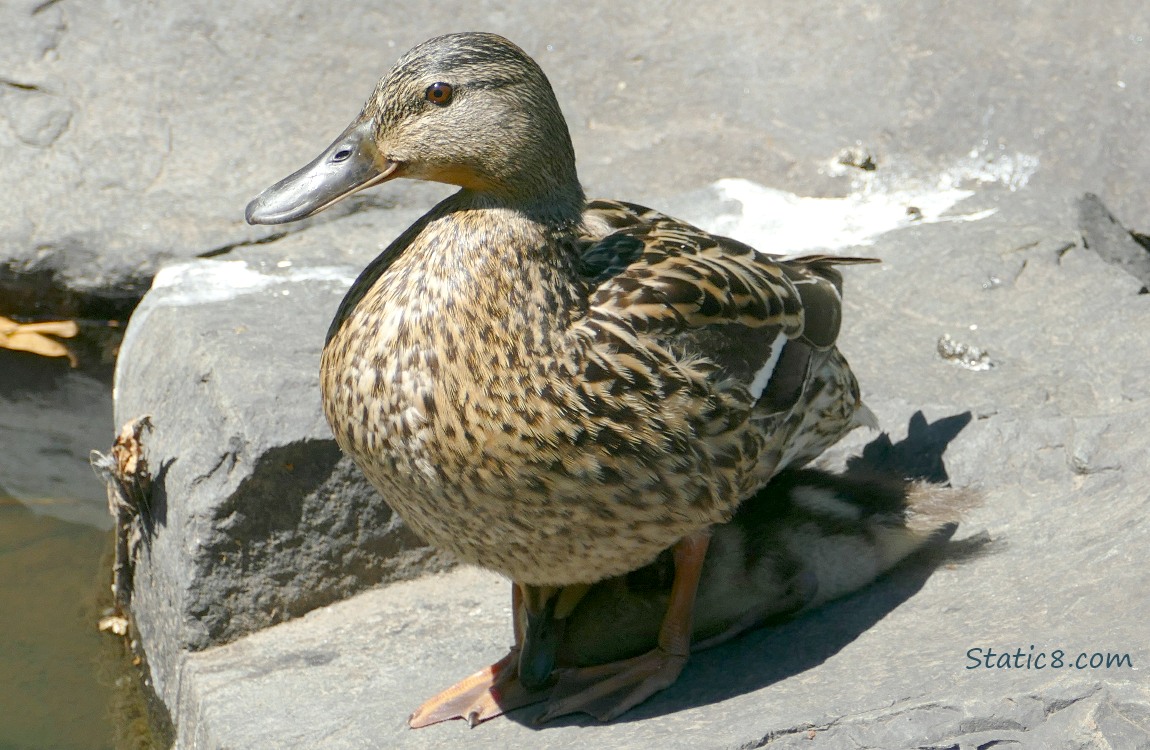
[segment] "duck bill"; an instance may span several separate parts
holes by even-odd
[[[246,218],[249,224],[280,224],[305,218],[322,210],[358,191],[378,184],[397,176],[398,164],[383,157],[375,145],[373,121],[365,118],[352,124],[323,152],[309,164],[265,190],[246,207]]]

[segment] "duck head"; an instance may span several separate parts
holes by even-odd
[[[400,177],[456,184],[484,203],[571,213],[582,210],[583,195],[576,176],[574,154],[567,126],[548,80],[535,61],[511,42],[494,34],[472,32],[444,35],[420,44],[404,55],[381,81],[357,118],[333,143],[309,164],[264,191],[247,206],[246,217],[251,224],[278,224],[305,218],[360,190]]]

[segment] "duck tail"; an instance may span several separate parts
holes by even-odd
[[[816,606],[865,586],[917,551],[946,541],[954,534],[963,513],[978,503],[975,491],[922,482],[912,482],[892,477],[839,475],[808,469],[782,475],[790,512],[784,515],[790,552],[817,582],[817,593],[805,608]]]
[[[860,401],[857,405],[856,410],[852,418],[852,429],[855,427],[864,427],[875,431],[882,432],[877,417],[874,413],[866,404]]]

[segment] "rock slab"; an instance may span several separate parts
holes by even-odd
[[[124,344],[117,381],[116,424],[149,412],[157,426],[148,448],[159,477],[133,603],[158,692],[176,716],[181,747],[327,747],[496,745],[935,747],[1147,745],[1145,619],[1148,404],[1145,282],[1102,258],[1139,258],[1129,234],[1109,216],[1145,234],[1146,129],[1150,9],[1139,0],[1097,8],[1056,0],[1005,23],[999,5],[981,0],[927,15],[886,0],[855,8],[832,2],[663,8],[521,4],[505,9],[474,3],[364,5],[335,15],[303,2],[157,4],[128,11],[120,3],[14,1],[0,7],[0,194],[0,313],[122,316],[151,285]],[[898,440],[921,409],[929,426],[969,413],[940,466],[954,483],[982,487],[987,501],[969,520],[996,540],[989,554],[916,583],[888,583],[781,629],[757,634],[695,661],[680,684],[615,726],[533,729],[515,717],[466,733],[456,724],[407,733],[402,721],[414,703],[500,653],[508,637],[505,587],[465,572],[324,604],[432,561],[334,450],[318,405],[318,349],[335,304],[357,270],[441,193],[436,187],[391,184],[286,231],[244,226],[241,207],[262,188],[301,165],[339,133],[395,56],[428,36],[462,28],[492,29],[517,41],[547,69],[568,115],[588,194],[643,201],[776,251],[805,249],[758,218],[788,216],[799,242],[824,237],[826,206],[841,208],[834,249],[883,257],[883,267],[849,271],[844,346],[871,406]],[[1132,654],[1131,670],[967,670],[967,649],[1029,647]],[[682,194],[729,175],[771,185],[775,193],[731,182]],[[854,435],[842,449],[860,451],[871,436]],[[313,610],[314,614],[250,635],[243,634]],[[165,263],[203,259],[153,276]]]
[[[169,415],[172,431],[192,439],[156,438],[150,448],[172,458],[165,486],[195,490],[157,522],[136,605],[156,620],[140,631],[153,662],[153,675],[176,720],[179,747],[496,747],[914,747],[979,748],[1007,742],[1026,747],[1143,747],[1150,743],[1150,684],[1140,591],[1150,590],[1150,530],[1144,519],[1150,484],[1147,466],[1150,356],[1142,340],[1150,320],[1150,296],[1123,266],[1107,261],[1106,241],[1124,245],[1130,233],[1109,234],[1074,210],[1051,212],[1040,194],[997,186],[977,191],[933,223],[913,223],[843,252],[881,256],[883,265],[848,271],[842,346],[890,440],[856,431],[825,460],[910,450],[934,459],[915,471],[984,493],[958,536],[988,535],[983,554],[933,571],[913,568],[784,626],[755,633],[693,659],[679,683],[611,726],[571,718],[539,729],[529,708],[469,732],[459,721],[410,732],[405,717],[419,701],[501,655],[510,637],[507,584],[470,568],[367,592],[248,636],[235,635],[337,598],[369,580],[346,569],[368,558],[382,571],[396,529],[381,502],[325,447],[314,370],[323,328],[348,279],[338,270],[298,262],[283,270],[276,242],[248,250],[245,261],[205,262],[162,274],[129,333],[117,396],[118,416],[142,409],[141,382],[173,390],[150,397],[151,404],[191,403]],[[721,187],[695,193],[690,201],[699,219],[752,237],[755,204],[724,198]],[[1023,668],[979,661],[987,651],[1085,655],[1085,668]],[[318,258],[328,235],[320,228],[289,239],[296,258]],[[184,287],[219,290],[223,274],[243,291],[199,306]],[[180,363],[183,375],[144,376],[160,360]],[[303,437],[275,437],[291,420],[313,427]],[[1095,653],[1128,659],[1117,667],[1088,666]],[[274,482],[292,472],[304,478],[290,491]],[[192,588],[163,582],[194,571]]]
[[[304,613],[378,583],[419,571],[436,558],[406,528],[337,448],[322,415],[318,386],[319,349],[326,327],[351,279],[349,269],[330,267],[263,269],[240,260],[203,261],[166,267],[132,318],[117,365],[114,414],[118,424],[149,414],[154,428],[144,439],[154,478],[152,502],[140,516],[144,538],[136,568],[132,608],[158,694],[171,706],[178,695],[181,659],[187,654]]]
[[[1141,147],[1148,118],[1150,11],[1142,0],[1112,0],[1104,13],[1077,0],[1050,0],[1006,19],[998,2],[975,0],[937,13],[912,10],[893,0],[848,7],[834,0],[769,4],[718,3],[701,13],[692,4],[640,5],[547,3],[401,2],[358,5],[336,13],[300,0],[161,2],[136,7],[111,0],[6,0],[0,7],[0,190],[0,313],[126,317],[164,262],[221,254],[285,231],[245,226],[241,209],[257,192],[308,161],[352,120],[374,83],[403,51],[436,34],[467,29],[500,32],[540,59],[568,116],[588,194],[647,202],[728,176],[749,177],[801,195],[845,195],[846,180],[826,180],[839,161],[932,175],[960,163],[970,174],[1009,173],[1021,185],[1036,164],[1040,182],[1066,204],[1091,190],[1127,223],[1144,211],[1143,176],[1150,172],[1150,152]],[[370,205],[421,206],[408,188],[390,187],[360,198],[315,223]]]

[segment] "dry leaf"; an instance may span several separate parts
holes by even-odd
[[[112,572],[112,591],[117,607],[128,607],[131,599],[133,571],[137,547],[144,537],[140,514],[147,511],[152,479],[144,453],[143,435],[152,428],[150,417],[146,415],[126,422],[108,455],[93,450],[90,455],[90,464],[106,485],[109,511],[115,520],[116,537],[115,556]]]
[[[22,324],[0,316],[0,348],[27,352],[48,357],[67,357],[73,366],[77,365],[76,358],[65,345],[48,336],[70,338],[78,335],[78,325],[73,321],[56,321]]]
[[[73,321],[47,321],[36,323],[20,324],[19,328],[24,332],[45,334],[63,338],[73,338],[78,334],[79,330],[78,325]]]

